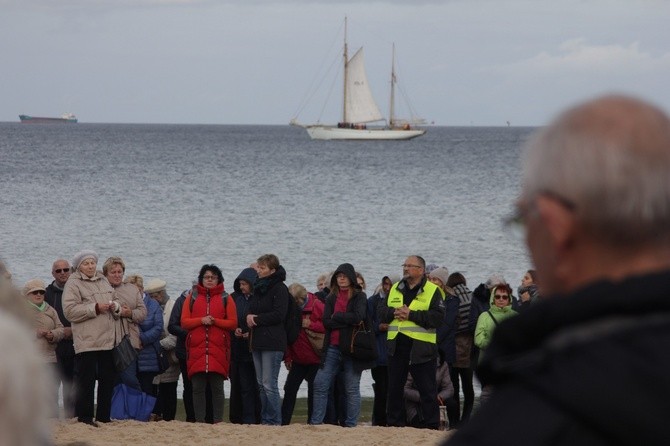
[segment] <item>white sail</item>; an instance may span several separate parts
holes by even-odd
[[[345,113],[346,121],[350,123],[365,123],[383,120],[383,116],[380,111],[373,97],[368,84],[364,63],[363,48],[360,48],[349,61],[347,65],[347,79],[345,105]]]

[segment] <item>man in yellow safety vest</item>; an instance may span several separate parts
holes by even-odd
[[[422,427],[434,429],[439,428],[439,409],[437,396],[436,369],[438,350],[436,340],[436,330],[443,322],[445,315],[444,296],[439,288],[425,278],[425,261],[421,256],[413,255],[407,258],[402,266],[403,270],[403,279],[393,285],[386,300],[381,302],[377,310],[380,322],[389,324],[387,337],[388,353],[388,379],[387,422],[389,426],[406,426],[406,414],[404,406],[404,388],[409,372],[417,386],[421,397],[420,410]]]

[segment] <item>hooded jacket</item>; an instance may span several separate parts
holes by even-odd
[[[234,289],[232,296],[236,304],[237,318],[238,323],[236,328],[240,328],[243,333],[249,333],[249,328],[246,321],[246,315],[248,312],[249,302],[253,293],[253,288],[258,276],[256,271],[252,268],[245,268],[238,276],[235,280],[233,285]],[[237,337],[233,334],[232,336],[231,357],[233,361],[252,361],[252,356],[249,347],[249,342],[248,338]],[[243,280],[251,285],[251,294],[246,296],[241,292],[240,283]]]
[[[181,327],[188,331],[186,342],[187,358],[187,372],[189,378],[198,373],[217,373],[227,377],[230,363],[230,331],[235,329],[237,325],[237,314],[234,300],[229,297],[225,299],[226,304],[224,308],[224,286],[222,282],[214,287],[207,289],[198,283],[195,296],[189,294],[184,301],[182,306]],[[208,315],[214,316],[214,324],[207,326],[202,324],[202,318]],[[196,297],[191,304],[192,297]]]
[[[477,347],[483,350],[488,346],[495,330],[498,324],[509,317],[516,316],[518,313],[512,309],[511,303],[502,308],[497,307],[494,303],[495,292],[498,287],[497,285],[490,290],[489,310],[485,311],[479,316],[475,330],[474,338],[474,342]]]
[[[347,276],[354,290],[354,295],[349,299],[345,312],[334,312],[337,295],[332,291],[326,298],[323,317],[323,324],[326,330],[325,335],[323,352],[325,352],[330,345],[332,333],[335,330],[349,329],[357,325],[362,321],[367,321],[367,297],[358,284],[356,278],[355,269],[351,264],[346,263],[339,266],[332,275],[330,289],[332,290],[336,287],[338,274],[343,273]],[[354,368],[362,370],[371,368],[375,366],[376,361],[362,361],[349,357],[353,362]],[[321,359],[321,365],[323,366],[326,356],[324,353]]]
[[[275,272],[268,276],[257,280],[254,286],[254,292],[249,304],[248,314],[255,314],[256,326],[250,330],[250,350],[255,351],[278,351],[285,352],[287,347],[287,337],[284,323],[288,308],[289,291],[284,283],[286,279],[286,270],[280,265]]]

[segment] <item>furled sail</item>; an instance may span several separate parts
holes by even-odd
[[[363,48],[360,48],[349,61],[347,65],[347,79],[345,105],[345,110],[346,120],[350,123],[363,123],[383,120],[383,116],[380,111],[373,97],[369,87],[365,70],[363,52]]]

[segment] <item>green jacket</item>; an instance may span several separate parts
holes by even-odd
[[[474,344],[479,348],[483,350],[489,345],[494,331],[497,325],[504,320],[518,314],[516,311],[512,310],[511,299],[510,304],[502,308],[498,308],[494,303],[494,298],[496,287],[491,290],[490,297],[490,307],[488,311],[482,312],[477,321],[474,336]]]

